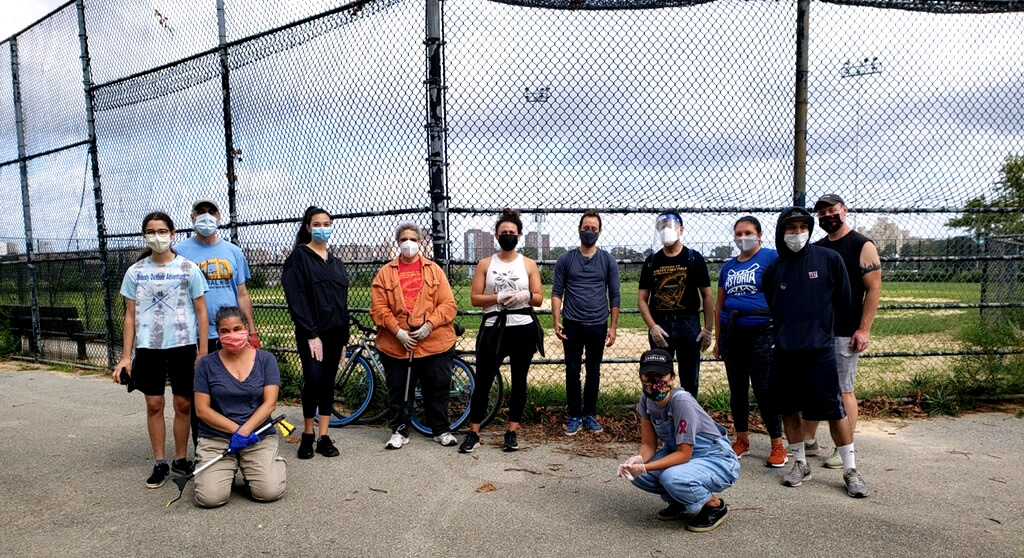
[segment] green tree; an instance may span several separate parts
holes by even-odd
[[[995,208],[1024,208],[1024,155],[1017,156],[1009,155],[1001,168],[1001,179],[997,182],[992,200],[988,201],[984,195],[975,198],[967,202],[964,209]],[[1001,213],[965,213],[959,217],[950,219],[946,226],[967,229],[979,238],[991,235],[1015,235],[1024,234],[1024,213],[1018,211]]]
[[[725,245],[714,247],[711,255],[713,258],[724,259],[728,259],[732,257],[733,250],[733,246]]]

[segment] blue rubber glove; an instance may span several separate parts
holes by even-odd
[[[257,443],[260,441],[260,437],[256,433],[252,433],[247,436],[243,436],[236,431],[232,436],[229,443],[229,449],[231,453],[237,453],[249,446]]]

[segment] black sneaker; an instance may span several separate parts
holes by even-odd
[[[328,436],[324,435],[319,438],[316,445],[316,452],[328,457],[335,457],[340,455],[339,451]]]
[[[180,458],[172,461],[170,465],[170,470],[185,477],[194,470],[194,466],[193,462],[185,458]]]
[[[726,518],[728,514],[728,509],[726,503],[720,499],[720,504],[717,508],[705,505],[700,511],[687,525],[686,529],[693,532],[707,532],[716,529]]]
[[[155,464],[154,466],[152,474],[147,478],[146,483],[147,488],[154,489],[161,487],[165,482],[170,471],[169,465],[165,463]]]
[[[314,450],[313,446],[315,439],[315,435],[311,433],[302,433],[301,439],[297,454],[298,459],[311,459],[314,455]]]
[[[686,513],[686,509],[684,505],[678,501],[672,500],[667,507],[657,513],[657,517],[659,520],[670,521],[681,519]]]
[[[504,441],[502,446],[502,450],[506,452],[510,452],[517,451],[519,447],[517,440],[517,436],[516,432],[512,431],[506,431],[504,437]]]
[[[476,448],[480,446],[480,436],[476,432],[469,432],[457,451],[465,454],[472,453]]]

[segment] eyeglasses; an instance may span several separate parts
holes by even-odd
[[[143,233],[146,235],[166,235],[170,234],[171,231],[168,229],[161,229],[157,230],[147,230]]]

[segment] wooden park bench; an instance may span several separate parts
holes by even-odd
[[[56,306],[52,307],[39,306],[39,315],[41,334],[43,338],[66,338],[75,341],[78,347],[78,358],[83,360],[87,359],[86,343],[91,340],[99,340],[104,338],[104,333],[86,331],[76,307]],[[17,305],[0,306],[0,314],[6,318],[11,333],[16,336],[23,336],[28,338],[31,352],[36,353],[36,340],[33,334],[31,306]]]

